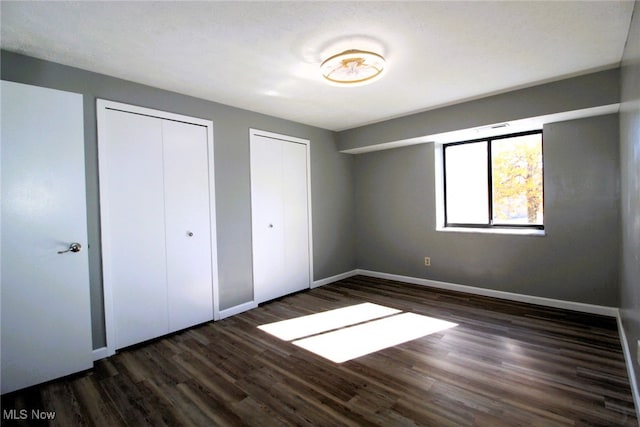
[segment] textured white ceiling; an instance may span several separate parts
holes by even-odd
[[[633,1],[611,1],[397,2],[120,2],[1,2],[0,46],[4,49],[201,98],[333,130],[341,130],[517,88],[619,65],[632,15]],[[382,79],[364,87],[340,88],[324,84],[318,68],[324,58],[350,48],[376,50],[388,59],[388,71]]]

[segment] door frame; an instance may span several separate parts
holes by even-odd
[[[213,121],[209,120],[187,116],[159,110],[122,103],[98,98],[96,102],[99,172],[99,178],[107,177],[111,167],[106,160],[104,143],[107,139],[108,132],[107,125],[107,110],[113,110],[202,126],[206,128],[209,172],[209,198],[211,246],[211,262],[213,309],[213,320],[220,320],[219,305],[219,287],[217,245],[215,184],[214,143]],[[113,292],[113,285],[110,275],[111,268],[109,258],[102,256],[103,278],[104,311],[106,339],[106,352],[105,357],[115,354],[115,326]],[[110,220],[109,215],[105,215],[101,210],[100,215],[101,245],[103,254],[112,250],[108,232],[104,231],[110,229]],[[100,191],[100,204],[109,204],[108,196]]]
[[[262,130],[249,128],[249,135],[250,149],[253,140],[257,137],[264,137],[283,141],[287,142],[303,144],[306,148],[307,198],[307,209],[308,237],[309,269],[308,275],[309,281],[309,288],[311,288],[314,280],[313,271],[313,256],[312,207],[311,174],[311,160],[310,158],[311,144],[310,140]],[[252,276],[253,291],[253,302],[255,302],[255,278]],[[252,274],[253,276],[253,228],[252,230]],[[253,205],[250,211],[253,219]],[[251,173],[251,164],[250,166],[250,171]]]

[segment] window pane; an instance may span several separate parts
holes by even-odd
[[[481,142],[448,146],[445,149],[446,216],[449,223],[488,224],[488,188],[487,179],[488,175],[487,166],[487,141]]]
[[[542,160],[542,134],[532,134],[523,136],[501,139],[492,141],[492,174],[493,224],[528,225],[543,225],[543,191]]]

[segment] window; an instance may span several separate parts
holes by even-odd
[[[445,227],[500,228],[528,228],[543,229],[543,178],[542,131],[533,131],[490,138],[447,144],[443,148],[445,215]]]

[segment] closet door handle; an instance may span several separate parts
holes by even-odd
[[[188,237],[193,237],[194,233],[190,231],[189,231],[186,233]]]

